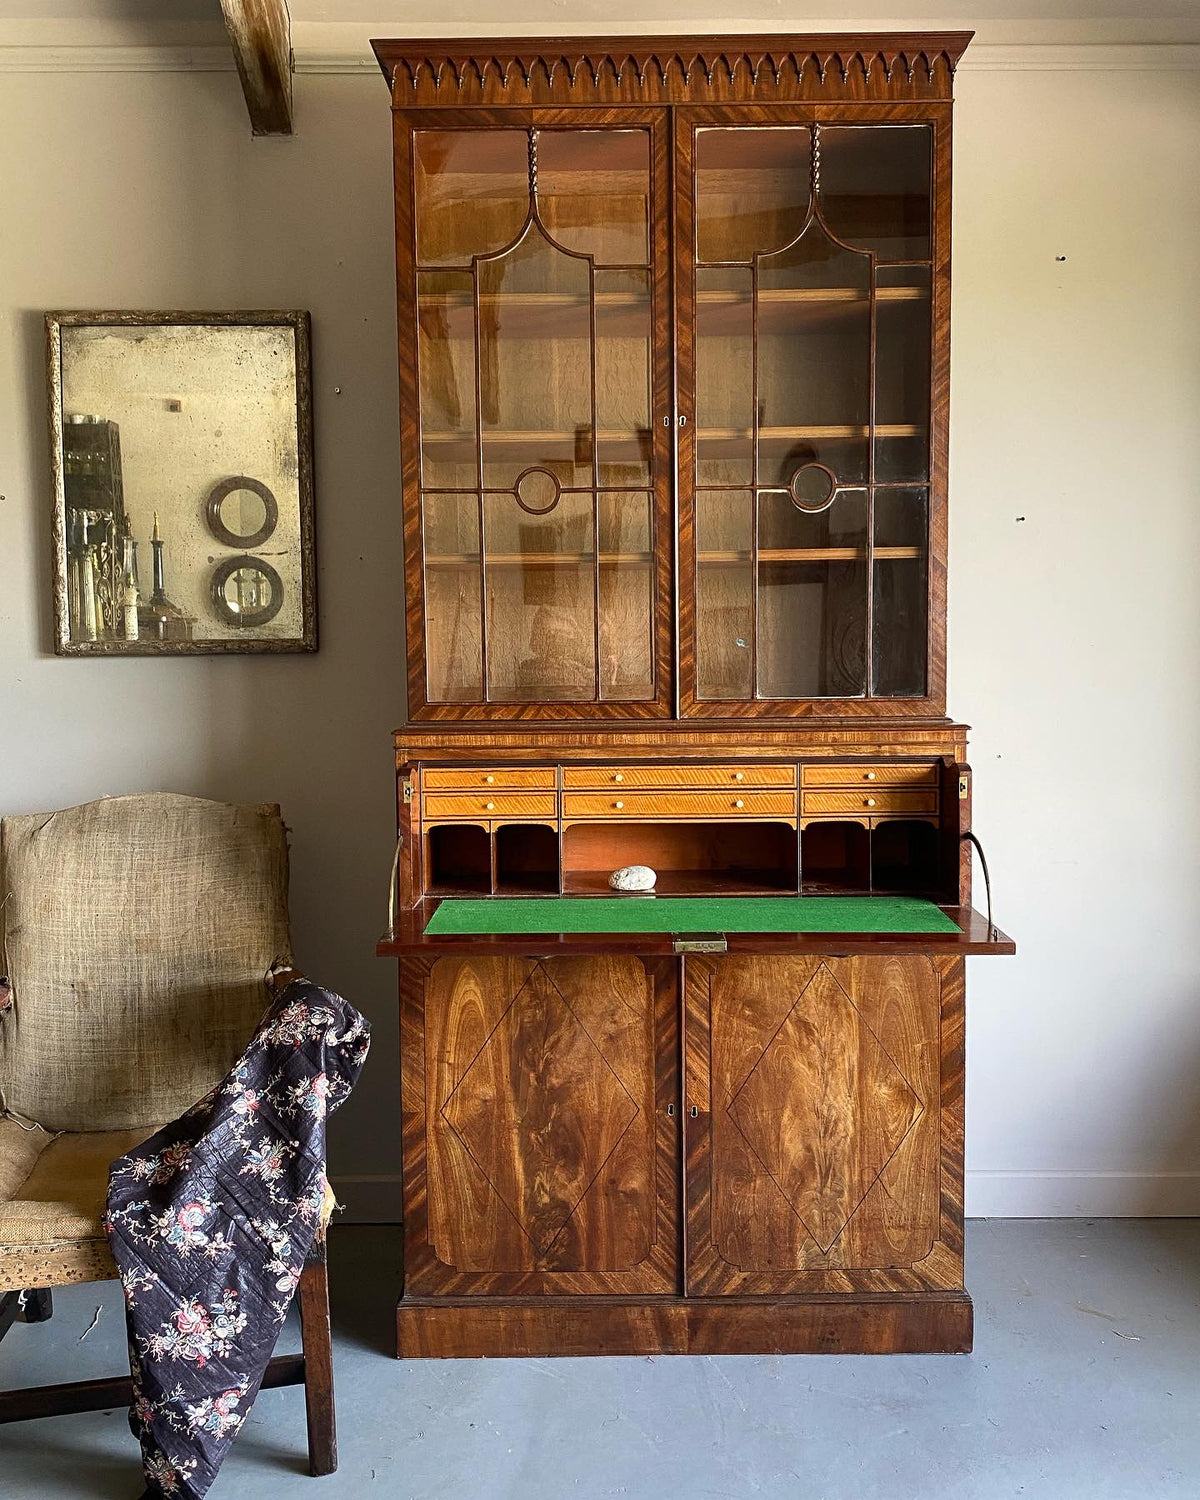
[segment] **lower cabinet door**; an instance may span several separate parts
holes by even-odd
[[[619,956],[522,959],[454,956],[401,961],[406,1293],[413,1295],[644,1294],[679,1291],[678,996],[676,963]]]
[[[963,961],[916,956],[841,958],[736,957],[685,959],[687,1290],[693,1295],[946,1290],[962,1287],[962,1159]]]

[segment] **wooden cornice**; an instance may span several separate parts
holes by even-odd
[[[292,134],[292,56],[289,12],[285,0],[220,0],[254,135]]]
[[[818,102],[838,100],[893,101],[948,101],[952,96],[954,69],[974,33],[968,32],[894,33],[526,39],[373,40],[372,47],[392,91],[394,107],[466,105],[560,105],[623,103]]]

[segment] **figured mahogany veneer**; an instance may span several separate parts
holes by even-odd
[[[404,960],[401,966],[407,1291],[398,1314],[399,1353],[409,1355],[613,1352],[965,1350],[970,1348],[970,1302],[962,1288],[962,963],[953,957],[702,957],[668,960],[609,955],[518,959],[466,954]],[[687,1236],[680,1228],[680,1156],[686,1172]],[[680,985],[685,997],[683,1066],[677,1034]],[[795,1098],[786,1132],[779,1129],[779,1099]]]
[[[677,1012],[674,966],[667,962],[614,955],[547,959],[450,957],[402,963],[402,1043],[408,1063],[402,1083],[406,1217],[406,1288],[418,1294],[669,1293],[676,1289],[679,1204],[676,1108]]]
[[[411,764],[470,766],[494,771],[498,765],[540,763],[580,764],[708,762],[705,773],[730,762],[844,763],[849,776],[853,762],[863,762],[864,771],[881,761],[966,760],[968,726],[940,716],[925,719],[864,723],[834,717],[800,723],[756,721],[711,726],[693,721],[666,725],[541,723],[439,724],[411,723],[393,732],[397,771]]]
[[[687,1290],[693,1294],[956,1290],[962,1287],[961,1043],[963,982],[961,960],[916,956],[821,958],[689,957],[685,964],[688,1233]]]
[[[720,1301],[687,1297],[628,1300],[618,1297],[553,1299],[498,1299],[486,1302],[451,1299],[404,1298],[397,1308],[397,1355],[402,1358],[449,1358],[693,1354],[967,1354],[973,1346],[973,1311],[969,1295],[960,1293],[808,1295],[765,1299],[725,1298]]]
[[[400,961],[405,1263],[396,1346],[401,1357],[766,1352],[969,1352],[972,1308],[962,1282],[964,959],[1015,948],[972,904],[971,785],[964,726],[945,718],[951,96],[966,33],[374,42],[393,104],[409,725],[395,733],[398,837],[388,929],[376,951]],[[605,894],[613,868],[651,864],[662,895],[909,893],[937,901],[957,925],[938,935],[831,933],[437,935],[426,924],[445,895]]]

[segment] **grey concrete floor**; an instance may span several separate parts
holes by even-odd
[[[966,1357],[758,1357],[395,1362],[389,1355],[398,1245],[395,1230],[339,1227],[331,1239],[341,1469],[322,1481],[306,1477],[302,1395],[295,1389],[262,1393],[212,1492],[213,1500],[393,1496],[403,1500],[707,1500],[711,1497],[803,1497],[808,1500],[994,1500],[1195,1500],[1200,1494],[1200,1221],[974,1221],[968,1228],[968,1280],[976,1302],[976,1353]],[[69,1500],[140,1495],[136,1451],[122,1412],[51,1418],[0,1428],[0,1495],[9,1500]],[[49,1325],[16,1325],[0,1346],[0,1387],[91,1377],[120,1370],[125,1356],[119,1288],[107,1283],[61,1290]],[[98,1306],[103,1307],[96,1328],[80,1341]],[[279,1347],[297,1344],[291,1327]]]

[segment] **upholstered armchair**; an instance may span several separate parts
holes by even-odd
[[[109,798],[50,814],[5,818],[0,824],[0,928],[10,995],[0,987],[0,1338],[18,1316],[37,1322],[51,1315],[51,1288],[116,1276],[103,1227],[109,1164],[189,1108],[221,1081],[250,1039],[281,974],[290,973],[287,843],[277,806],[233,806],[170,793]],[[319,1475],[337,1467],[323,1230],[298,1284],[304,1353],[272,1359],[263,1386],[303,1383],[306,1391],[310,1468]],[[0,1421],[128,1404],[131,1382],[125,1377],[0,1393]]]

